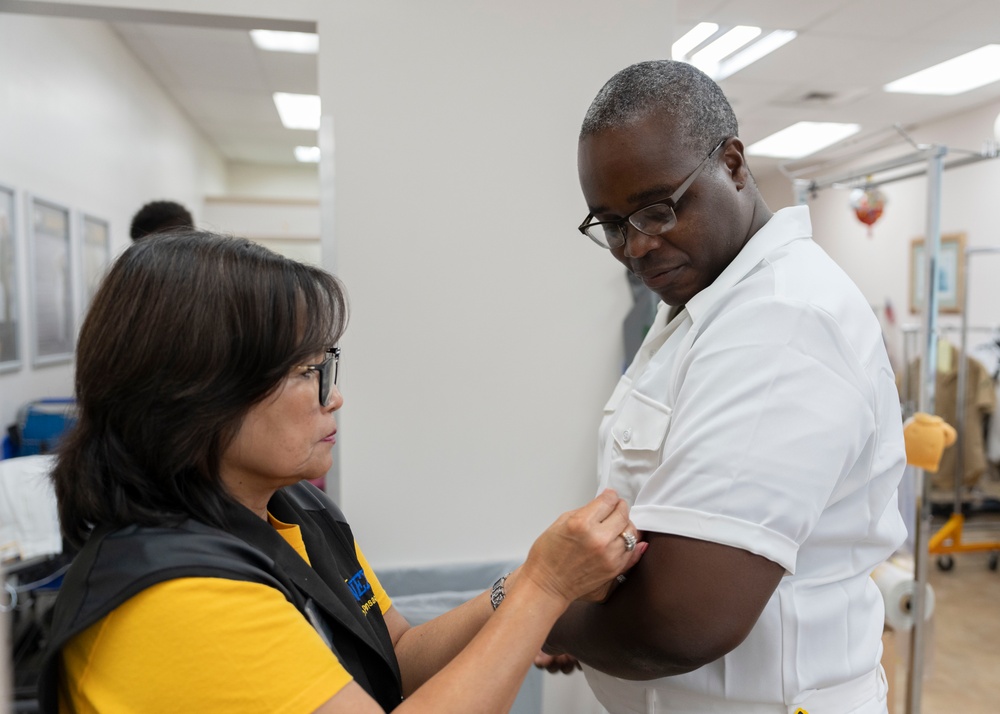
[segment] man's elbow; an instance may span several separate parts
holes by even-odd
[[[610,673],[623,679],[642,681],[656,679],[688,673],[719,659],[736,647],[743,638],[699,635],[685,637],[681,643],[676,637],[651,639],[641,642],[634,642],[626,659],[627,664],[620,673]]]

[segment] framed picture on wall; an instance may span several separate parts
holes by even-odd
[[[29,290],[34,329],[33,364],[37,366],[71,361],[75,331],[72,272],[72,252],[69,208],[35,197],[29,197],[29,210]]]
[[[111,250],[109,225],[108,221],[83,213],[80,220],[82,241],[81,246],[81,259],[82,265],[81,275],[83,302],[81,311],[86,311],[111,261]]]
[[[19,316],[20,307],[17,258],[17,225],[15,213],[16,206],[15,191],[9,187],[0,185],[0,372],[13,371],[21,367]]]
[[[964,267],[964,254],[966,237],[964,233],[955,233],[941,235],[937,279],[938,301],[939,313],[960,313],[963,305],[965,284]],[[927,274],[925,243],[923,238],[911,240],[910,259],[910,312],[917,313],[923,311],[927,292],[926,284]]]

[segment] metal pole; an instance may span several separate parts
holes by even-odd
[[[940,204],[941,182],[947,148],[942,146],[933,146],[928,161],[927,226],[925,247],[926,263],[926,298],[925,302],[926,338],[923,366],[923,378],[919,402],[921,412],[934,414],[937,361],[938,265],[940,249]],[[914,623],[911,635],[909,676],[906,709],[907,714],[919,714],[921,710],[922,683],[924,667],[926,591],[930,526],[929,483],[922,469],[916,469],[917,487],[917,518],[914,545],[915,577],[916,587],[911,602]]]
[[[9,654],[12,650],[9,640],[9,617],[8,610],[13,608],[13,603],[4,602],[8,595],[5,589],[6,582],[3,571],[2,564],[0,564],[0,649],[3,653],[0,657],[0,714],[4,714],[10,711],[10,703],[12,699],[12,690],[11,663]]]
[[[961,511],[962,501],[962,489],[965,473],[965,452],[966,430],[968,426],[966,416],[966,394],[968,374],[966,357],[967,351],[969,296],[968,280],[971,250],[966,248],[961,258],[965,277],[964,292],[962,299],[962,309],[960,321],[960,349],[957,379],[956,412],[956,426],[957,436],[955,444],[956,454],[955,471],[953,475],[954,489],[953,513],[958,515]]]

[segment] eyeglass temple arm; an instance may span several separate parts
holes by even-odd
[[[728,141],[728,137],[720,142],[701,163],[697,168],[678,188],[665,202],[673,208],[679,198],[690,186],[698,177],[708,163]]]

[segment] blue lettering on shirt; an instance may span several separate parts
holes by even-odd
[[[359,604],[364,615],[367,616],[369,612],[377,603],[373,590],[367,579],[363,569],[360,570],[349,579],[346,582],[356,600]],[[369,594],[367,598],[365,594]]]
[[[366,592],[370,591],[371,587],[362,568],[347,581],[347,583],[352,593],[357,601],[361,602]]]

